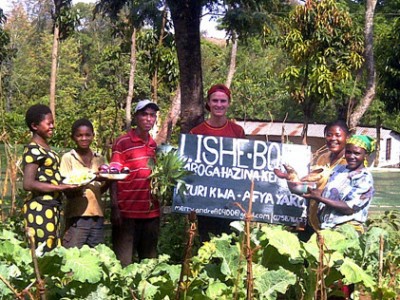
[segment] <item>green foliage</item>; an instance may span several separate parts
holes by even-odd
[[[0,8],[0,65],[1,65],[8,54],[7,45],[9,44],[10,40],[9,34],[8,32],[4,30],[3,25],[5,23],[6,19],[5,15],[3,13],[3,9]]]
[[[160,233],[158,245],[158,253],[162,253],[168,255],[170,258],[170,263],[180,263],[182,260],[185,245],[186,241],[187,223],[187,216],[180,214],[163,214],[161,220]],[[195,248],[198,248],[197,241]]]
[[[174,91],[178,83],[178,79],[179,75],[175,44],[170,33],[163,36],[161,43],[159,33],[155,30],[142,30],[138,33],[137,40],[138,58],[143,64],[148,80],[152,80],[156,71],[157,73],[158,80],[163,86],[164,84],[167,91]]]
[[[277,76],[283,69],[286,64],[284,55],[280,49],[272,46],[266,47],[260,41],[254,40],[249,40],[247,45],[239,44],[238,56],[237,59],[240,63],[237,68],[234,79],[232,83],[232,89],[234,90],[233,99],[231,107],[232,115],[243,119],[272,120],[283,120],[288,113],[291,119],[298,119],[298,115],[300,110],[300,106],[295,107],[291,104],[289,96],[285,89],[283,80]]]
[[[69,249],[58,248],[38,258],[40,272],[45,281],[48,299],[133,299],[171,299],[175,297],[179,279],[181,266],[170,262],[169,256],[161,255],[156,259],[145,260],[122,268],[111,249],[104,244],[93,248],[86,247]],[[340,232],[328,230],[322,231],[325,246],[324,264],[330,267],[324,272],[325,280],[329,293],[335,293],[331,288],[333,282],[341,278],[346,284],[355,283],[372,293],[374,299],[395,299],[400,281],[399,274],[399,262],[400,256],[398,234],[399,213],[395,211],[385,213],[384,221],[393,225],[382,228],[378,227],[378,219],[372,221],[366,234],[359,237],[352,226],[343,226]],[[318,246],[314,237],[307,243],[299,241],[294,233],[289,232],[280,226],[263,224],[251,230],[251,246],[253,250],[253,267],[254,299],[293,299],[293,295],[312,300],[316,284],[315,279],[319,258]],[[232,299],[232,295],[237,295],[238,299],[244,299],[246,295],[246,261],[243,249],[243,222],[233,222],[237,234],[223,235],[203,244],[191,260],[190,271],[181,284],[187,299]],[[4,228],[4,223],[0,231],[0,274],[19,292],[35,280],[30,254],[25,242],[21,241],[21,235]],[[380,236],[384,236],[382,283],[378,284]],[[5,300],[14,298],[11,292],[0,280],[0,297]],[[182,233],[170,230],[164,233],[168,236]],[[31,289],[35,290],[37,286],[33,285]]]
[[[203,84],[205,92],[214,84],[217,82],[224,82],[227,71],[228,64],[229,60],[229,48],[224,45],[217,44],[207,40],[206,38],[201,41],[202,62],[203,78]]]
[[[52,145],[68,148],[72,146],[70,135],[70,126],[77,118],[86,117],[94,123],[96,132],[94,147],[106,155],[115,137],[122,133],[124,125],[124,114],[130,68],[129,61],[129,52],[125,45],[129,41],[112,35],[112,25],[109,19],[98,15],[92,20],[93,4],[79,4],[79,10],[74,8],[71,14],[82,16],[81,25],[75,27],[76,32],[64,39],[60,45],[59,67],[57,77],[56,110],[56,131],[51,141]],[[12,15],[11,44],[17,51],[12,63],[7,64],[5,97],[6,101],[2,107],[5,111],[5,126],[11,140],[24,144],[29,138],[29,133],[24,122],[24,115],[29,106],[36,103],[48,104],[50,65],[52,39],[51,28],[35,32],[38,19],[42,22],[45,7],[42,11],[33,13],[28,16],[22,15],[16,19]],[[158,85],[159,105],[164,108],[168,108],[171,91],[175,89],[177,75],[176,58],[171,37],[165,39],[169,43],[157,52],[147,52],[148,48],[138,49],[139,53],[146,53],[151,55],[138,56],[137,67],[134,89],[134,101],[141,98],[149,98],[151,94],[149,79],[151,75],[149,67],[150,58],[154,60],[154,55],[159,55],[160,66],[159,77],[163,79]],[[153,46],[157,45],[157,40],[153,40]]]
[[[184,168],[186,161],[179,156],[177,150],[172,148],[171,146],[165,145],[164,147],[171,147],[165,151],[162,148],[157,151],[156,160],[149,160],[149,165],[152,170],[150,177],[150,182],[151,192],[154,197],[159,200],[160,204],[164,206],[171,206],[175,188],[177,193],[180,197],[184,197],[184,192],[186,192],[186,182],[182,179],[193,173]]]
[[[55,18],[55,23],[59,26],[60,30],[59,35],[60,40],[65,40],[69,36],[73,34],[75,28],[79,23],[79,11],[71,9],[71,0],[60,0],[54,2],[56,3],[54,12]]]
[[[32,269],[30,265],[32,261],[29,250],[24,242],[19,239],[21,236],[17,232],[8,230],[0,227],[0,241],[1,245],[0,258],[0,274],[7,280],[12,280],[14,286],[21,290],[26,284],[25,280],[26,280],[25,274],[32,274]],[[12,295],[11,291],[7,288],[1,280],[0,283],[0,297],[10,296]]]
[[[270,0],[249,1],[243,0],[228,0],[224,2],[227,9],[221,19],[222,27],[226,29],[229,33],[236,32],[242,40],[256,36],[271,35],[271,31],[277,31],[276,27],[279,22],[278,19],[288,11],[290,7],[287,2],[282,1]]]
[[[386,26],[378,38],[376,54],[377,58],[377,71],[378,69],[381,84],[378,87],[378,93],[381,99],[385,104],[387,112],[400,112],[400,66],[399,62],[400,56],[400,38],[399,34],[400,28],[400,18],[386,20]]]
[[[363,266],[367,267],[375,277],[378,277],[380,271],[382,272],[382,283],[374,292],[375,298],[387,297],[386,299],[396,298],[394,296],[399,294],[400,270],[400,210],[394,210],[392,211],[387,211],[380,215],[372,216],[368,222],[370,229],[362,241],[368,251],[363,258]],[[383,243],[382,261],[383,265],[382,270],[380,270],[379,251],[380,243]]]
[[[319,103],[324,103],[337,96],[339,84],[350,87],[354,76],[354,72],[362,66],[363,60],[362,55],[363,49],[361,32],[353,25],[351,17],[343,5],[336,1],[329,0],[321,1],[307,1],[304,6],[297,6],[288,18],[283,39],[283,47],[286,51],[290,62],[282,76],[286,82],[288,91],[296,102],[301,104],[306,119],[312,117]]]

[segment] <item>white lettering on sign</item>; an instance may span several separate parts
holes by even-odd
[[[231,200],[235,201],[236,199],[236,195],[234,191],[232,189],[228,188],[222,188],[209,186],[197,185],[186,184],[187,192],[186,190],[186,195],[203,197],[208,198],[214,198],[218,199]]]
[[[220,178],[230,179],[237,180],[252,180],[266,182],[277,182],[278,178],[274,173],[267,170],[261,170],[243,169],[236,167],[228,167],[222,166],[222,167],[207,165],[200,163],[193,162],[189,162],[185,165],[185,169],[186,169],[195,173],[199,176],[215,177]]]
[[[186,184],[187,192],[186,190],[186,195],[203,197],[206,198],[222,199],[227,200],[236,201],[236,199],[246,202],[250,200],[250,191],[246,190],[241,197],[241,194],[236,194],[234,190],[230,188],[222,188],[213,186],[209,186],[197,185]],[[274,205],[274,194],[267,192],[253,191],[253,202],[270,205]],[[287,204],[288,200],[284,200],[284,197],[280,197],[278,201],[289,206],[294,204]]]
[[[276,204],[281,205],[293,206],[298,207],[302,207],[305,205],[304,200],[305,202],[304,198],[302,198],[294,194],[279,194],[275,196],[277,196],[277,200]]]
[[[190,195],[191,196],[196,196],[207,197],[207,186],[199,185],[193,185],[187,184],[186,186],[187,190],[186,194]]]
[[[274,203],[273,196],[271,193],[265,192],[253,191],[253,202],[257,202],[256,201],[263,204],[269,204],[273,205]],[[250,199],[251,194],[250,191],[245,191],[244,195],[243,196],[242,201],[249,201]]]
[[[308,174],[308,162],[311,158],[310,147],[298,145],[289,145],[258,140],[251,140],[199,135],[181,135],[179,155],[186,159],[185,168],[194,174],[187,176],[185,197],[181,197],[175,190],[173,206],[174,211],[184,213],[195,210],[196,214],[242,220],[245,216],[245,211],[251,198],[253,203],[252,210],[253,220],[263,222],[288,224],[295,225],[300,221],[305,221],[306,207],[304,198],[290,193],[284,180],[280,180],[272,171],[276,168],[282,169],[282,163],[291,165],[301,174]],[[256,184],[252,196],[249,192],[252,180]]]
[[[291,216],[285,215],[274,215],[273,218],[274,222],[281,223],[294,223],[299,224],[297,223],[302,223],[306,222],[306,218],[302,217]]]
[[[252,168],[256,170],[267,170],[271,171],[276,167],[281,158],[280,144],[276,143],[270,143],[268,144],[262,141],[254,141],[253,152],[247,154],[244,150],[248,143],[248,141],[240,139],[233,139],[231,144],[227,143],[223,143],[224,138],[222,137],[196,135],[197,143],[196,153],[193,161],[198,164],[203,163],[207,165],[227,165],[227,161],[231,162],[230,166],[245,169]],[[252,165],[246,164],[246,160],[252,162]],[[183,137],[184,141],[187,139]],[[181,155],[183,151],[181,148]]]

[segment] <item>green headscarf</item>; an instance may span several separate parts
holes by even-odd
[[[347,139],[346,144],[352,144],[358,147],[365,149],[368,154],[374,151],[376,143],[374,139],[366,135],[354,135]]]

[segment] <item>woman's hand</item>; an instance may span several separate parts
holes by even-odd
[[[308,188],[308,189],[307,193],[306,193],[301,196],[307,199],[312,199],[322,203],[339,211],[345,215],[350,215],[354,213],[353,209],[348,206],[345,201],[338,200],[334,200],[322,197],[322,190]]]
[[[79,186],[74,184],[63,184],[55,185],[48,182],[42,182],[36,179],[38,169],[39,165],[34,163],[30,163],[25,166],[24,170],[23,183],[23,188],[27,191],[35,191],[43,193],[60,191],[71,190],[79,188]]]
[[[72,198],[79,197],[83,196],[84,192],[84,186],[81,186],[73,184],[60,184],[59,187],[60,187],[62,192],[68,197],[66,198]]]
[[[303,194],[302,193],[302,197],[306,198],[307,199],[313,199],[319,201],[320,201],[321,196],[322,194],[322,190],[317,189],[313,189],[309,187],[308,186],[307,192]]]

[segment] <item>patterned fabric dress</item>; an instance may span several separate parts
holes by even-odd
[[[362,233],[363,229],[363,225],[367,219],[369,207],[374,193],[373,178],[370,172],[365,168],[353,171],[347,169],[345,165],[339,165],[334,169],[324,190],[322,196],[329,199],[337,201],[344,201],[355,212],[351,215],[345,215],[331,207],[327,206],[321,202],[319,206],[320,210],[321,229],[333,228],[342,224],[349,223],[353,225],[356,229],[358,231]]]
[[[48,251],[60,245],[59,227],[61,200],[61,192],[45,192],[31,191],[24,204],[23,210],[25,221],[25,226],[29,228],[30,232],[34,235],[35,249],[42,243],[47,243],[44,247],[44,251]],[[23,166],[32,163],[39,165],[36,176],[36,180],[57,185],[61,182],[62,178],[59,171],[60,160],[57,154],[52,150],[48,150],[33,142],[25,147],[23,157]]]
[[[321,177],[317,183],[317,188],[322,190],[324,189],[333,170],[336,166],[341,165],[347,165],[346,159],[345,159],[344,155],[338,159],[331,165],[331,152],[327,152],[318,157],[317,162],[314,164],[313,169],[318,169],[322,168],[324,170],[320,173]],[[318,206],[319,206],[318,202],[310,198],[308,206],[308,223],[312,226],[313,230],[310,234],[312,234],[315,230],[320,229],[320,223],[318,215]]]

